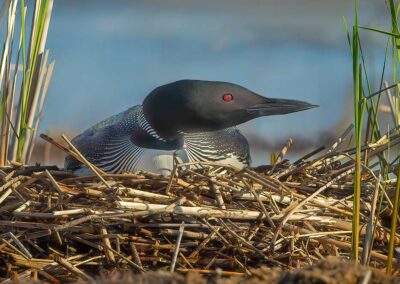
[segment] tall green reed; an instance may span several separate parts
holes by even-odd
[[[389,3],[390,12],[392,27],[392,32],[395,36],[392,37],[392,74],[394,82],[398,82],[399,67],[400,55],[400,35],[398,23],[398,15],[400,7],[400,3],[397,3],[397,7],[395,7],[394,0],[390,0]],[[387,273],[391,275],[394,250],[394,242],[395,236],[397,229],[397,220],[399,207],[400,189],[400,159],[398,163],[397,181],[394,200],[393,205],[393,209],[391,221],[391,227],[389,245],[388,252],[388,256]],[[396,89],[395,104],[395,116],[397,119],[397,124],[399,124],[400,114],[400,106],[399,104],[400,100],[398,99],[400,86],[398,85]]]
[[[365,137],[365,142],[370,143],[374,142],[382,138],[379,123],[378,111],[382,93],[393,90],[393,97],[389,93],[389,99],[393,98],[392,115],[394,118],[394,127],[399,126],[400,118],[400,108],[399,91],[400,85],[398,82],[399,75],[400,47],[400,36],[398,24],[399,3],[395,4],[395,0],[388,0],[388,7],[392,30],[390,31],[385,31],[372,27],[360,26],[358,16],[358,1],[354,0],[354,24],[351,35],[350,35],[346,20],[344,19],[345,28],[350,47],[352,59],[354,111],[355,133],[354,132],[356,150],[355,159],[354,189],[353,196],[354,203],[353,210],[352,235],[352,248],[351,257],[357,262],[359,257],[360,233],[360,218],[361,212],[360,203],[362,178],[362,171],[364,167],[368,167],[367,158],[363,163],[362,156],[362,138]],[[361,29],[371,32],[377,32],[388,36],[388,43],[386,48],[382,71],[378,89],[379,91],[373,92],[368,76],[368,70],[362,49],[362,46],[359,33]],[[400,165],[398,157],[390,162],[390,152],[388,148],[387,155],[379,155],[380,168],[379,172],[383,173],[388,179],[388,166],[394,163],[398,164],[397,182],[393,204],[392,219],[390,231],[390,239],[388,248],[388,254],[387,273],[390,274],[392,270],[394,243],[397,227],[397,221],[400,191]],[[393,83],[389,86],[383,87],[388,51],[388,46],[391,50],[391,70]],[[368,247],[364,247],[364,250],[372,250],[372,244]],[[384,194],[381,191],[381,202]],[[366,125],[366,130],[362,127]]]
[[[42,110],[55,62],[48,63],[49,52],[45,49],[47,36],[52,12],[53,0],[36,0],[30,11],[23,0],[8,0],[1,5],[8,5],[5,38],[1,58],[0,81],[0,165],[5,165],[9,161],[28,162],[33,148],[38,127],[40,123]],[[18,43],[14,39],[14,35],[19,36]],[[19,30],[17,21],[18,17],[20,21]]]

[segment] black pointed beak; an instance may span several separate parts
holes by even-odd
[[[314,105],[303,101],[284,99],[274,99],[268,98],[265,103],[258,104],[247,108],[246,110],[251,114],[256,114],[257,116],[261,116],[278,115],[291,113],[305,110],[313,108],[318,107],[318,105]]]

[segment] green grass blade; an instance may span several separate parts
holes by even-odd
[[[370,27],[366,26],[359,26],[360,29],[364,29],[367,30],[372,31],[383,34],[395,37],[396,38],[400,38],[400,35],[390,32],[389,32],[375,28]]]

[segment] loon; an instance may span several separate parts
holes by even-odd
[[[137,105],[98,123],[74,138],[71,143],[92,163],[106,172],[112,173],[131,172],[135,170],[145,149],[169,150],[183,150],[189,161],[208,161],[234,165],[240,169],[249,166],[251,162],[249,146],[247,140],[235,126],[262,116],[286,114],[309,109],[317,106],[301,101],[263,97],[241,86],[232,83],[216,81],[190,80],[181,80],[158,87],[148,94],[141,105]],[[71,156],[67,156],[65,160],[65,169],[75,172],[85,166]]]

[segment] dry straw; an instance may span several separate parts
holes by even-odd
[[[110,273],[115,269],[141,271],[163,269],[185,273],[193,271],[212,275],[217,267],[223,275],[251,275],[251,269],[262,265],[282,267],[286,269],[304,267],[330,255],[349,257],[352,250],[352,238],[353,178],[355,150],[345,148],[350,135],[347,130],[334,144],[324,146],[324,151],[309,155],[295,163],[279,163],[268,168],[239,170],[233,167],[210,163],[199,163],[206,167],[201,170],[192,170],[185,164],[176,164],[174,179],[149,172],[118,174],[97,173],[92,176],[76,177],[69,173],[44,167],[22,167],[10,166],[1,168],[0,212],[9,212],[1,216],[0,227],[11,234],[1,235],[0,255],[9,259],[15,276],[21,280],[29,278],[31,271],[39,271],[38,278],[60,281],[92,280],[101,268],[104,273]],[[362,170],[360,209],[360,242],[358,250],[363,253],[363,263],[383,269],[387,267],[389,243],[400,244],[400,235],[396,233],[393,238],[390,229],[384,225],[391,219],[395,204],[391,200],[396,191],[396,182],[380,177],[379,156],[399,142],[394,131],[376,143],[363,145],[361,153],[369,152],[367,164],[361,163]],[[45,137],[61,149],[71,151],[66,147]],[[390,170],[395,173],[399,168],[395,165]],[[216,174],[221,167],[225,168],[222,174]],[[398,261],[393,258],[392,263],[398,266]]]

